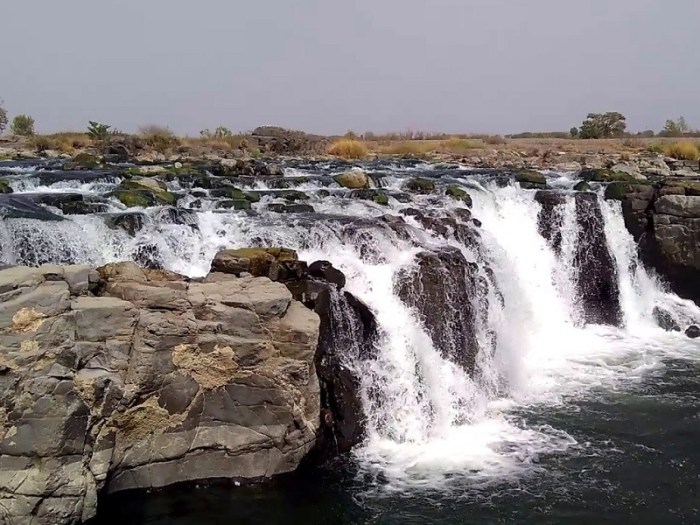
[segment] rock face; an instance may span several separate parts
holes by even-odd
[[[669,284],[672,290],[680,296],[700,303],[700,181],[680,179],[667,179],[657,186],[635,184],[613,183],[606,190],[606,197],[621,201],[625,224],[639,244],[640,257],[645,264],[655,269]]]
[[[314,365],[320,326],[318,315],[293,299],[285,285],[261,278],[210,273],[206,278],[192,281],[162,270],[143,270],[131,263],[119,263],[95,270],[85,266],[14,267],[0,271],[0,523],[61,525],[90,518],[96,511],[97,492],[156,487],[189,480],[220,478],[257,479],[293,470],[314,444],[319,424],[319,386]]]
[[[441,354],[457,363],[470,373],[474,371],[476,357],[479,350],[475,329],[477,310],[474,303],[480,298],[478,277],[474,269],[466,260],[458,249],[446,248],[435,252],[420,252],[416,257],[417,263],[414,268],[403,273],[395,284],[399,295],[404,303],[416,309],[425,327]]]

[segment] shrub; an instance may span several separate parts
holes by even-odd
[[[332,144],[328,149],[328,153],[332,155],[348,159],[358,159],[365,158],[368,154],[368,150],[365,144],[357,140],[349,139],[340,139]]]
[[[414,140],[405,140],[403,141],[395,142],[381,149],[382,153],[390,155],[411,156],[421,156],[427,154],[434,148],[430,143]]]
[[[33,136],[31,139],[31,144],[39,153],[49,150],[54,149],[55,142],[49,138],[45,136]]]
[[[507,143],[506,139],[500,135],[487,135],[482,138],[482,139],[484,143],[491,145],[502,145]]]
[[[139,132],[146,144],[148,146],[160,153],[165,153],[170,149],[179,145],[180,143],[179,139],[166,127],[155,125],[150,125],[139,128]]]
[[[109,138],[110,130],[111,126],[103,124],[93,121],[89,121],[89,125],[87,129],[88,136],[95,142],[105,142]]]
[[[7,113],[4,107],[4,103],[0,98],[0,134],[3,132],[7,125],[8,121]]]
[[[33,118],[30,116],[22,114],[23,115],[17,115],[13,120],[11,127],[12,132],[16,135],[23,136],[34,136],[34,126],[35,122]]]
[[[679,141],[681,142],[668,143],[663,145],[663,152],[669,156],[678,159],[694,161],[700,159],[700,151],[694,143],[686,141]]]
[[[228,138],[233,136],[233,132],[229,129],[223,126],[218,126],[213,133],[210,129],[205,129],[200,131],[200,137],[205,140],[219,140]]]
[[[473,149],[477,149],[480,147],[478,143],[462,138],[456,137],[452,137],[442,143],[442,148],[448,152],[456,154],[460,154]]]

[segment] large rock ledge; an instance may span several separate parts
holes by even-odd
[[[98,492],[163,486],[183,481],[221,477],[255,479],[293,470],[314,445],[320,421],[320,392],[314,361],[319,335],[319,315],[295,300],[285,284],[245,273],[238,276],[215,272],[195,281],[165,271],[143,270],[131,263],[118,263],[95,269],[85,266],[14,267],[0,271],[0,523],[62,524],[79,522],[95,515]]]

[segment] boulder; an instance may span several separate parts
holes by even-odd
[[[543,174],[535,171],[523,171],[515,174],[515,179],[520,185],[522,187],[526,189],[540,189],[545,188],[547,183],[546,178]]]
[[[406,182],[404,186],[406,190],[410,191],[415,193],[426,194],[432,193],[435,189],[435,184],[432,180],[424,178],[413,178]]]
[[[587,181],[579,181],[573,188],[574,191],[579,191],[586,192],[591,191],[591,188]]]
[[[319,336],[319,315],[294,300],[287,288],[266,278],[244,277],[213,273],[203,279],[191,280],[163,270],[144,270],[131,263],[119,263],[95,271],[88,267],[13,267],[0,272],[0,516],[12,523],[51,525],[83,522],[95,515],[98,493],[161,487],[182,482],[223,478],[252,481],[294,470],[315,444],[320,420],[319,385],[314,364]]]
[[[211,271],[237,275],[247,273],[257,277],[267,277],[274,281],[284,282],[304,279],[308,273],[306,263],[299,261],[295,251],[284,248],[241,248],[223,250],[217,253],[212,262]]]
[[[652,315],[655,321],[659,327],[667,331],[674,331],[678,332],[681,330],[679,325],[673,317],[669,312],[657,306],[658,307],[654,307]]]
[[[472,199],[470,195],[464,190],[460,186],[452,185],[447,187],[445,194],[456,200],[464,202],[467,207],[472,207]]]
[[[700,337],[700,327],[699,327],[695,325],[692,325],[686,329],[685,334],[688,337],[692,339],[696,339],[696,338]]]
[[[360,170],[351,170],[334,177],[334,180],[342,187],[350,189],[365,189],[370,187],[369,178],[366,173]]]
[[[6,194],[13,193],[13,190],[9,183],[5,180],[4,179],[0,179],[0,194]]]

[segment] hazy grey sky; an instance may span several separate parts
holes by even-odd
[[[6,0],[0,10],[0,93],[10,114],[27,113],[35,116],[39,130],[83,129],[91,118],[129,132],[148,123],[164,124],[181,133],[196,134],[201,128],[225,125],[235,130],[246,130],[262,124],[274,124],[316,132],[377,131],[416,129],[431,131],[515,132],[525,130],[567,130],[591,111],[621,110],[634,130],[659,129],[667,118],[685,115],[690,124],[700,128],[700,0],[227,0]]]

